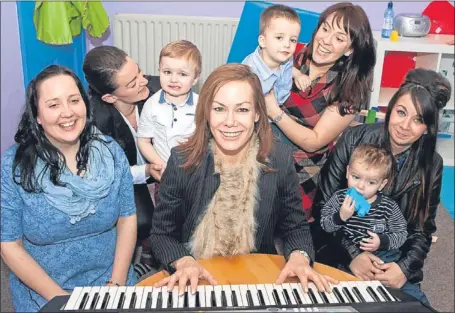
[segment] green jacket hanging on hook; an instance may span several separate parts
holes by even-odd
[[[46,43],[58,45],[71,44],[73,41],[72,37],[79,35],[82,27],[93,37],[99,38],[107,29],[109,25],[109,18],[100,1],[36,1],[34,15],[34,23],[37,35],[37,39]]]

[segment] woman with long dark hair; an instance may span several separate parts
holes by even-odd
[[[27,87],[25,108],[15,138],[16,144],[5,152],[1,165],[1,256],[11,270],[10,284],[14,308],[20,312],[37,312],[44,304],[55,296],[69,293],[75,286],[134,285],[135,279],[131,261],[136,240],[137,225],[131,175],[126,157],[118,144],[110,138],[101,134],[93,124],[90,103],[79,78],[66,67],[51,65],[39,73]]]
[[[364,11],[360,6],[349,3],[338,3],[329,7],[321,13],[317,27],[313,34],[311,42],[296,54],[293,68],[294,84],[291,94],[282,107],[278,106],[273,93],[266,96],[268,115],[274,122],[273,129],[276,136],[282,141],[289,144],[293,149],[293,156],[298,174],[301,193],[303,197],[303,208],[311,222],[311,209],[320,171],[337,137],[353,120],[357,113],[368,104],[371,90],[373,69],[376,59],[373,37],[368,19]]]
[[[420,68],[409,71],[404,81],[389,103],[384,123],[362,125],[350,128],[342,135],[321,171],[319,190],[317,194],[314,210],[315,225],[319,225],[320,211],[324,204],[336,190],[346,187],[346,166],[355,147],[361,144],[377,144],[391,152],[395,160],[395,176],[383,192],[398,203],[408,224],[408,238],[400,249],[401,255],[397,262],[382,264],[380,259],[368,252],[363,252],[340,237],[334,242],[322,232],[314,233],[316,249],[320,251],[321,262],[340,263],[351,270],[355,275],[364,280],[378,279],[388,286],[401,289],[407,281],[405,291],[423,301],[428,301],[425,296],[416,285],[423,279],[423,264],[431,245],[432,234],[436,229],[435,218],[440,199],[443,163],[441,156],[435,151],[438,127],[439,113],[451,97],[451,85],[442,75],[430,70]],[[322,247],[326,244],[327,255]]]

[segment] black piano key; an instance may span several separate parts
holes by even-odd
[[[354,303],[356,302],[353,295],[351,293],[347,287],[343,287],[342,290],[346,297],[349,299],[350,303]]]
[[[318,292],[324,303],[329,303],[329,301],[325,293],[326,292],[322,292],[318,291]]]
[[[90,306],[90,309],[94,309],[96,306],[98,302],[99,298],[99,294],[97,291],[94,295],[93,299]]]
[[[155,307],[159,308],[162,308],[163,304],[163,300],[162,293],[161,290],[159,293],[158,291],[157,300],[157,306]]]
[[[225,292],[225,290],[222,290],[221,293],[221,303],[222,307],[227,307],[227,300]]]
[[[376,302],[382,302],[381,300],[370,286],[367,286],[366,289],[369,294],[374,300]]]
[[[247,290],[246,295],[247,300],[248,304],[248,306],[253,307],[251,306],[255,306],[254,305],[252,297],[251,292],[250,290]]]
[[[352,290],[353,288],[353,292],[356,296],[361,302],[366,302],[362,295],[361,294],[357,287],[353,287]]]
[[[261,306],[265,306],[266,305],[265,302],[263,295],[262,290],[258,290],[258,298]]]
[[[123,306],[125,298],[125,293],[123,292],[121,292],[119,300],[117,307],[118,309],[123,308]]]
[[[201,307],[200,300],[200,295],[199,291],[196,291],[195,300],[195,306],[197,307]]]
[[[286,304],[290,305],[291,304],[292,304],[290,297],[287,290],[285,289],[283,289],[283,295],[286,302]]]
[[[302,299],[301,299],[299,294],[297,290],[297,289],[294,288],[292,292],[293,292],[294,297],[299,305],[303,304]]]
[[[173,301],[172,292],[170,291],[169,290],[168,295],[167,308],[172,308],[173,306]]]
[[[393,301],[388,294],[384,289],[382,286],[378,286],[377,289],[380,294],[389,302],[392,302]]]
[[[215,307],[217,306],[215,292],[212,290],[210,294],[209,304],[210,303],[211,303],[211,307]]]
[[[89,297],[89,293],[85,293],[79,306],[79,310],[81,310],[85,308],[85,306],[87,303]]]
[[[333,287],[333,289],[332,287],[333,293],[337,299],[338,299],[339,303],[346,303],[343,297],[337,287]]]
[[[318,304],[317,298],[316,298],[314,293],[313,292],[311,288],[308,288],[308,295],[310,299],[313,303]]]
[[[133,292],[132,295],[129,307],[131,309],[135,308],[136,303],[137,299],[137,295],[136,292]]]
[[[232,302],[233,306],[234,307],[238,307],[238,303],[237,298],[236,291],[232,290],[231,297]]]
[[[272,295],[276,304],[278,305],[283,304],[280,301],[278,294],[275,288],[274,290],[273,288]]]
[[[101,307],[101,309],[106,309],[107,306],[110,298],[110,296],[108,292],[106,292],[104,297],[103,300]]]
[[[147,292],[146,299],[145,309],[146,308],[151,308],[152,304],[152,292]]]
[[[185,308],[189,306],[188,302],[189,302],[188,296],[188,292],[186,291],[184,294],[184,302],[183,307],[185,307]]]

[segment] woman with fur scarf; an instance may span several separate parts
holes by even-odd
[[[283,253],[287,262],[276,281],[281,284],[288,277],[298,276],[305,291],[308,281],[313,281],[320,291],[329,291],[329,283],[335,280],[319,274],[313,269],[314,251],[309,227],[304,213],[301,209],[301,197],[298,190],[298,183],[290,148],[278,142],[273,143],[265,102],[258,77],[245,65],[229,64],[219,67],[208,77],[201,90],[195,118],[196,132],[184,143],[172,150],[166,170],[163,175],[159,193],[160,201],[154,213],[150,238],[154,255],[172,275],[159,282],[157,286],[166,286],[171,289],[178,283],[180,295],[184,292],[186,286],[189,281],[193,293],[200,278],[216,285],[216,279],[198,263],[195,259],[256,253],[277,254],[275,239],[280,238],[283,243]]]

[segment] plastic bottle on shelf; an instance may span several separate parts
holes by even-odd
[[[381,34],[383,38],[390,38],[390,35],[393,29],[394,12],[393,9],[393,3],[391,0],[388,4],[387,8],[384,13],[384,17],[382,29]]]

